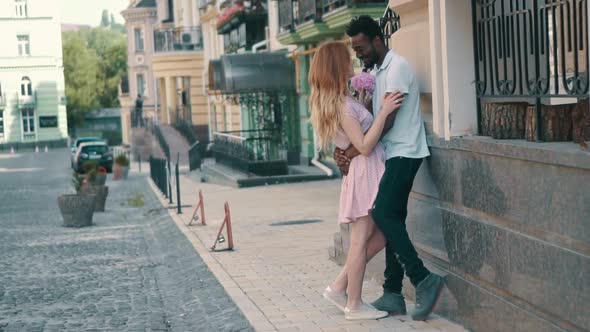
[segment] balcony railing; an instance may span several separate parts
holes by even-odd
[[[154,47],[156,53],[163,52],[170,52],[203,50],[202,35],[201,27],[191,27],[189,28],[179,28],[154,31]]]
[[[280,32],[285,32],[294,30],[295,17],[294,16],[294,6],[296,6],[297,2],[290,0],[278,0],[279,25]]]
[[[312,21],[318,21],[325,15],[345,7],[354,7],[373,6],[381,4],[385,9],[387,2],[384,0],[299,0],[298,5],[298,13],[295,19],[297,25]],[[285,1],[289,3],[293,1]],[[279,11],[279,16],[280,15],[280,8]]]
[[[203,9],[207,7],[207,5],[215,3],[215,0],[199,0],[198,5],[199,5],[199,9]]]

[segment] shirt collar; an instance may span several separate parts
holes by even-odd
[[[381,66],[379,66],[375,65],[375,72],[378,73],[383,70],[387,68],[394,56],[394,52],[391,48],[387,53],[385,57]]]

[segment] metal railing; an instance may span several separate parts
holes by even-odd
[[[169,194],[168,187],[169,189],[168,180],[169,182],[168,176],[167,167],[166,169],[167,161],[164,159],[154,158],[152,155],[149,160],[150,170],[150,176],[154,183],[158,188],[162,194],[163,194],[168,198]]]
[[[199,0],[198,5],[199,5],[199,9],[203,9],[206,8],[207,5],[215,3],[215,0]]]
[[[297,4],[297,3],[291,0],[278,0],[278,6],[279,26],[280,32],[293,31],[295,23],[294,10],[293,6]]]
[[[156,125],[155,124],[153,133],[156,138],[158,141],[167,159],[170,159],[170,150],[169,146],[164,137],[161,130],[160,126]]]
[[[388,2],[385,0],[298,0],[298,15],[296,15],[295,20],[296,24],[299,25],[311,21],[318,21],[325,15],[345,7],[375,7],[376,5],[386,7]],[[283,21],[286,25],[288,21]],[[284,25],[279,24],[281,28]],[[281,12],[279,8],[279,16]]]
[[[535,105],[536,123],[541,123],[541,103],[550,98],[587,98],[590,91],[590,61],[588,40],[588,0],[539,1],[535,0],[498,0],[494,1],[472,0],[473,29],[474,33],[475,82],[478,105],[478,130],[482,132],[481,108],[482,100],[501,99],[506,100],[527,101]],[[538,126],[537,139],[542,137],[542,126]]]
[[[192,127],[188,122],[181,120],[177,120],[174,126],[177,131],[186,139],[190,146],[191,145],[193,144],[198,141],[193,131]]]
[[[200,27],[186,27],[182,28],[178,28],[162,30],[154,30],[154,49],[156,53],[164,52],[194,51],[203,49],[202,32]]]
[[[276,130],[246,130],[242,131],[237,131],[215,132],[213,150],[214,152],[223,153],[241,159],[251,161],[264,161],[281,160],[286,158],[286,151],[284,150],[280,141],[280,133]]]

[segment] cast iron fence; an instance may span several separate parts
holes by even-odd
[[[588,29],[588,0],[472,0],[473,29],[474,33],[475,83],[478,102],[478,129],[481,134],[481,99],[514,99],[534,103],[536,112],[536,123],[541,123],[541,104],[548,102],[548,98],[587,98],[590,91]],[[542,126],[538,126],[537,139],[542,137]]]
[[[170,159],[170,150],[169,146],[164,137],[161,131],[161,130],[160,126],[156,125],[152,128],[154,128],[154,132],[153,132],[161,147],[165,155],[168,160]]]
[[[156,186],[157,186],[161,193],[168,197],[169,193],[168,188],[169,188],[168,183],[168,173],[166,168],[167,162],[165,159],[154,158],[152,155],[149,159],[150,171],[150,176]]]

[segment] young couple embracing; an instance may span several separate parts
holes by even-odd
[[[350,224],[350,247],[345,265],[337,277],[325,290],[324,297],[342,310],[348,320],[378,319],[390,315],[406,315],[406,305],[401,291],[404,273],[408,276],[416,290],[416,306],[411,315],[414,320],[425,320],[434,308],[442,290],[444,282],[442,277],[427,270],[418,256],[406,230],[407,204],[413,181],[423,159],[429,155],[419,101],[420,94],[417,79],[411,67],[405,59],[386,47],[379,24],[369,16],[361,16],[353,19],[347,29],[353,51],[366,67],[371,68],[376,77],[370,113],[365,105],[349,95],[348,82],[353,75],[353,66],[350,52],[345,43],[334,41],[322,44],[315,53],[311,65],[309,79],[311,87],[310,105],[311,109],[311,121],[322,148],[328,148],[335,143],[334,157],[343,174],[338,222]],[[363,303],[361,296],[363,280],[367,262],[385,247],[386,253],[384,294],[372,304]]]

